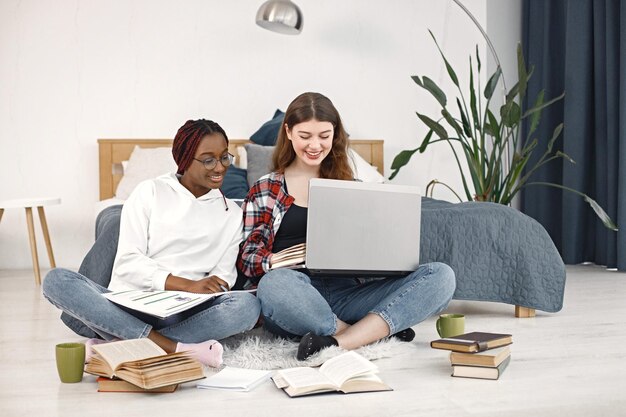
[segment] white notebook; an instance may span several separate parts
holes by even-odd
[[[261,370],[227,367],[215,374],[203,380],[197,384],[197,388],[247,392],[252,390],[265,381],[269,380],[273,373],[271,370]]]

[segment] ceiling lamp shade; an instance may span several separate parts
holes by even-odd
[[[297,5],[288,0],[269,0],[262,4],[256,15],[256,23],[260,26],[264,28],[278,33],[295,35],[301,32],[303,25],[303,20],[301,11]]]

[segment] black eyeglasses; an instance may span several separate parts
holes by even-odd
[[[194,160],[202,163],[207,170],[213,169],[217,166],[218,160],[223,167],[227,167],[231,165],[234,161],[234,156],[229,153],[222,156],[218,159],[213,157],[202,160],[197,159],[193,157]]]

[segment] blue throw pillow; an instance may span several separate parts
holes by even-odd
[[[275,145],[279,131],[282,125],[284,118],[285,113],[280,110],[276,110],[275,114],[271,120],[263,124],[255,133],[251,135],[250,140],[255,143],[260,145],[267,146],[271,146]]]
[[[221,189],[226,197],[232,199],[244,199],[247,195],[249,187],[247,181],[247,170],[231,165],[226,173]]]

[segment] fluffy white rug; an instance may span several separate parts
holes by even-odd
[[[275,337],[260,327],[249,332],[229,338],[223,341],[224,349],[224,365],[235,367],[253,369],[265,369],[269,370],[303,366],[319,366],[327,360],[346,351],[338,347],[329,347],[313,355],[304,361],[297,361],[296,356],[298,343],[280,338]],[[408,351],[413,347],[412,343],[401,342],[394,338],[389,338],[360,348],[355,351],[370,360],[382,358]]]

